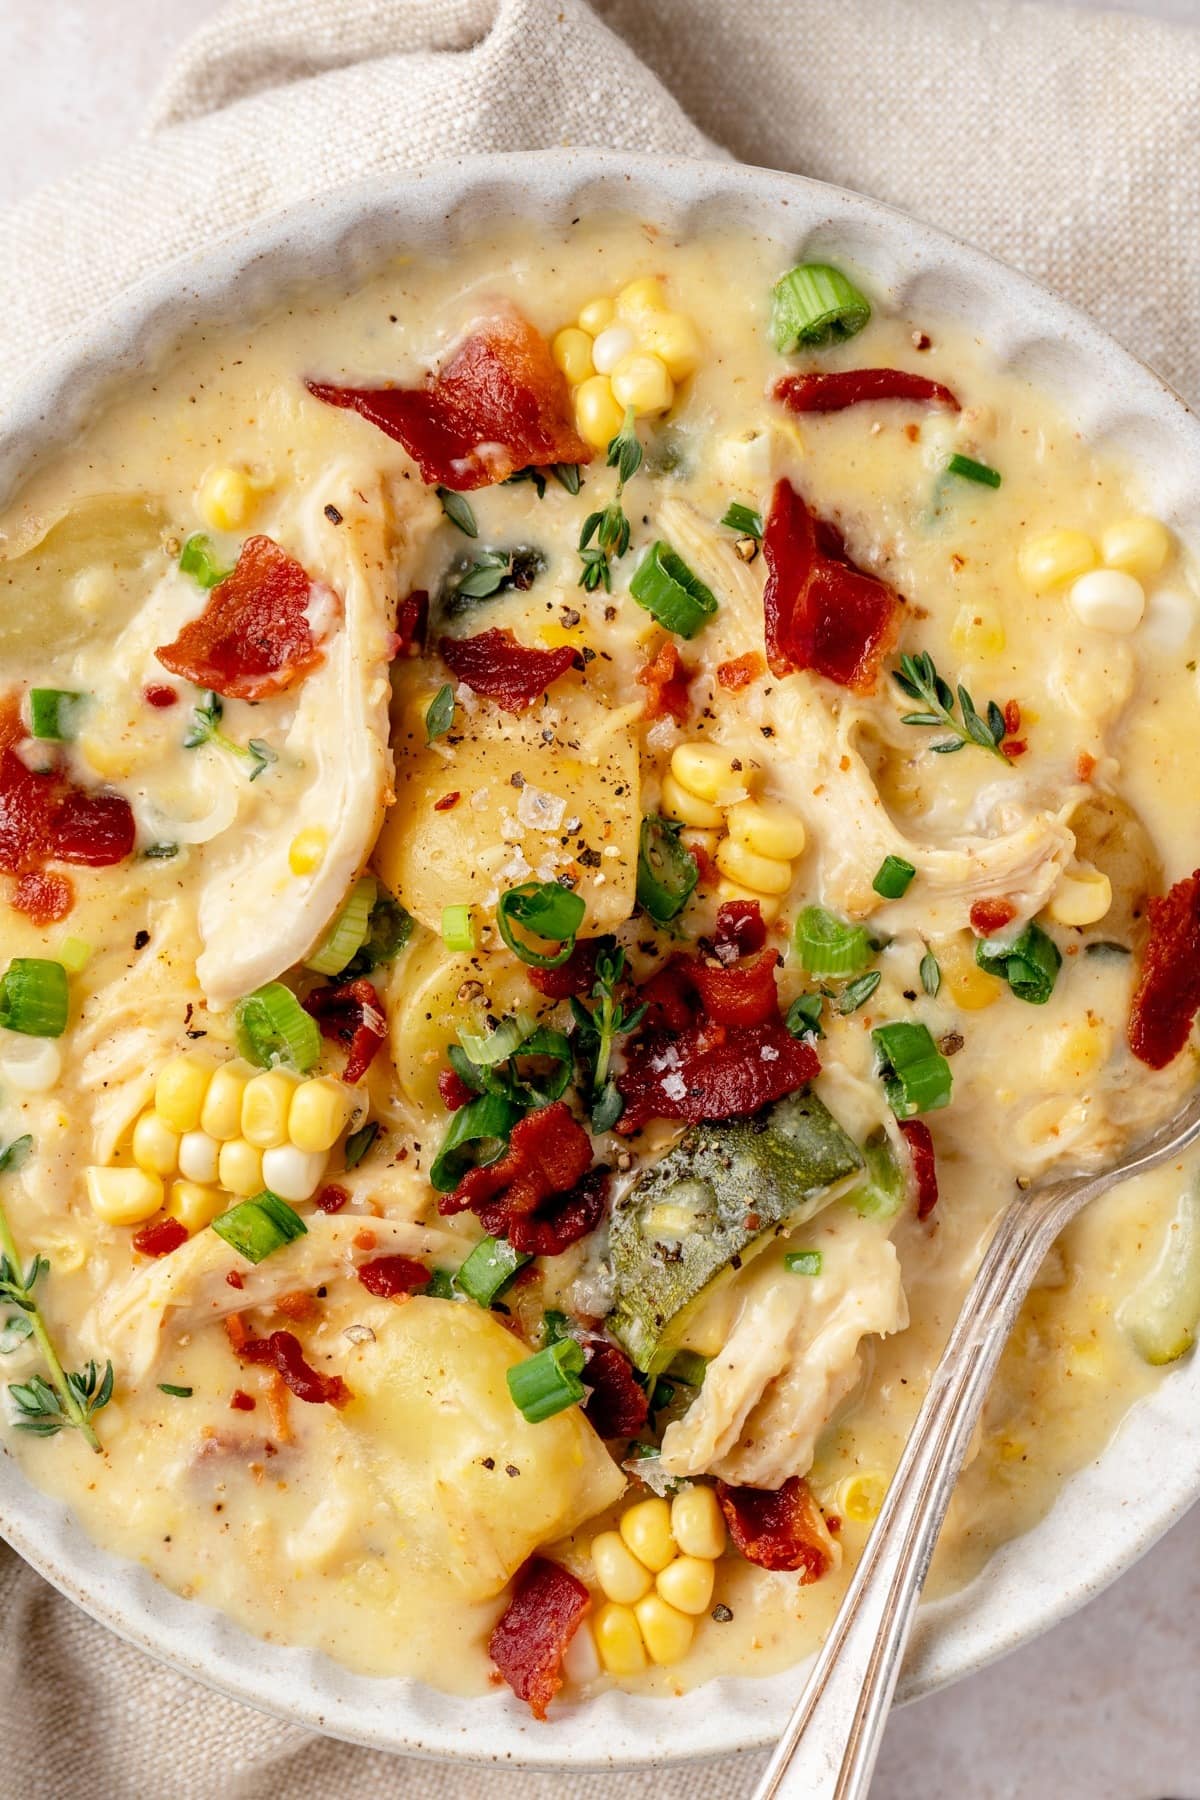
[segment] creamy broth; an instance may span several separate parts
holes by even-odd
[[[354,1269],[385,1255],[456,1269],[481,1233],[472,1210],[441,1217],[429,1177],[451,1120],[437,1087],[449,1046],[521,1011],[568,1030],[569,1008],[538,993],[495,927],[498,896],[520,882],[566,882],[586,903],[580,938],[616,931],[636,986],[714,930],[718,903],[753,886],[717,872],[722,824],[701,839],[701,881],[673,926],[633,915],[640,819],[673,812],[668,770],[679,745],[718,744],[745,791],[789,809],[804,829],[781,894],[763,897],[782,1010],[823,983],[805,972],[791,933],[805,906],[869,924],[875,989],[845,1015],[827,978],[815,1093],[856,1146],[882,1130],[904,1199],[887,1217],[855,1205],[857,1174],[693,1308],[677,1346],[711,1360],[686,1417],[687,1387],[642,1435],[668,1496],[693,1478],[773,1489],[801,1475],[833,1530],[817,1582],[725,1553],[685,1654],[638,1673],[596,1673],[583,1635],[568,1655],[569,1694],[620,1682],[668,1694],[724,1673],[762,1674],[800,1658],[828,1625],[994,1219],[1015,1192],[1055,1165],[1100,1165],[1177,1102],[1194,1073],[1190,1049],[1154,1073],[1130,1055],[1125,1032],[1145,938],[1144,905],[1200,862],[1200,834],[1178,798],[1195,758],[1195,576],[1180,544],[1145,578],[1146,620],[1126,634],[1082,624],[1060,585],[1020,579],[1021,547],[1065,527],[1099,543],[1118,522],[1155,512],[1134,471],[1097,458],[1053,405],[959,326],[876,307],[849,342],[781,358],[768,329],[779,250],[736,232],[675,241],[615,216],[537,242],[507,227],[442,260],[405,258],[349,291],[307,292],[251,326],[197,332],[165,366],[133,380],[66,453],[33,476],[0,521],[0,665],[5,692],[47,687],[84,695],[73,737],[50,753],[77,787],[116,792],[132,806],[138,850],[111,867],[70,866],[71,911],[41,925],[6,903],[3,958],[67,958],[70,1023],[36,1070],[31,1038],[0,1032],[0,1141],[32,1135],[34,1155],[1,1189],[16,1244],[51,1264],[36,1291],[67,1368],[113,1358],[115,1395],[94,1420],[102,1455],[72,1429],[44,1439],[7,1428],[4,1447],[100,1541],[268,1639],[319,1647],[350,1667],[478,1694],[495,1678],[487,1642],[524,1558],[541,1549],[603,1600],[590,1545],[647,1494],[574,1407],[529,1424],[508,1395],[506,1369],[539,1349],[547,1308],[599,1331],[613,1293],[606,1224],[531,1266],[492,1319],[470,1299],[373,1295]],[[236,1002],[279,976],[307,993],[306,964],[367,865],[416,921],[402,950],[373,970],[388,1037],[351,1095],[335,1038],[320,1049],[341,1122],[320,1177],[350,1194],[334,1214],[294,1200],[308,1233],[253,1265],[211,1230],[210,1218],[253,1194],[200,1178],[185,1241],[155,1260],[132,1245],[158,1210],[118,1223],[96,1212],[86,1169],[134,1168],[133,1132],[170,1057],[217,1066],[238,1054]],[[594,301],[654,275],[700,346],[669,407],[636,418],[644,459],[623,490],[631,544],[594,592],[579,585],[581,527],[616,491],[601,448],[574,494],[553,478],[472,489],[474,539],[457,529],[401,444],[355,413],[319,403],[303,381],[413,387],[501,305],[552,339]],[[1074,1225],[1049,1259],[1006,1354],[936,1556],[934,1589],[961,1587],[1000,1543],[1031,1526],[1156,1379],[1121,1310],[1150,1281],[1194,1180],[1183,1165],[1126,1186]],[[784,478],[844,534],[849,556],[904,597],[901,633],[869,694],[763,665],[763,552],[720,523],[732,501],[766,515]],[[199,531],[222,570],[254,533],[275,540],[312,580],[304,616],[324,661],[275,695],[224,699],[219,740],[186,746],[201,693],[155,657],[207,603],[179,554]],[[899,1019],[923,1022],[954,1080],[951,1104],[930,1112],[940,1196],[924,1220],[878,1069],[873,1029]],[[427,742],[428,707],[449,678],[435,642],[494,629],[586,658],[517,715],[451,679],[452,728]],[[670,636],[628,590],[641,558],[661,538],[714,593],[718,610],[679,650],[691,677],[686,718],[650,717],[639,673]],[[1007,761],[977,744],[936,756],[890,676],[901,653],[923,651],[978,703],[1019,701],[1022,753]],[[952,388],[962,410],[895,401],[797,417],[768,394],[794,368],[902,368]],[[975,964],[971,901],[1011,900],[1010,938],[1036,914],[1063,959],[1046,1004],[1033,1005]],[[227,1315],[255,1337],[290,1329],[319,1376],[345,1382],[346,1404],[306,1404],[271,1367],[236,1357]],[[537,549],[533,580],[446,611],[446,569],[496,547]],[[593,1131],[616,1205],[683,1128],[659,1117],[637,1135]],[[1055,921],[1056,893],[1092,863],[1112,880],[1112,906],[1082,926]],[[425,655],[395,657],[396,602],[421,589],[440,618]],[[919,850],[910,887],[890,901],[871,890],[878,833]],[[780,1352],[756,1389],[728,1352],[770,1320]],[[27,1382],[41,1367],[32,1338],[2,1359],[10,1382]],[[1003,474],[995,488],[945,473],[956,452]],[[369,1118],[381,1133],[347,1173],[345,1139]],[[445,907],[470,908],[477,948],[459,949]],[[817,1275],[786,1271],[783,1250],[819,1251]],[[718,668],[757,656],[745,686],[723,685]],[[966,881],[951,878],[965,836],[976,840]],[[21,736],[16,751],[42,768],[46,747]],[[1113,796],[1133,814],[1106,840]],[[215,470],[237,477],[223,516]],[[941,969],[936,995],[920,967],[930,950]]]

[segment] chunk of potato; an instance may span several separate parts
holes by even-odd
[[[167,565],[161,546],[165,519],[158,502],[138,493],[92,495],[77,501],[42,528],[36,525],[13,543],[0,539],[0,654],[17,662],[33,657],[30,667],[45,676],[47,643],[60,655],[102,635],[113,640],[140,607],[152,582]]]
[[[422,933],[396,965],[396,976],[388,997],[391,1049],[403,1097],[423,1111],[442,1110],[437,1088],[437,1072],[447,1064],[446,1048],[458,1041],[458,1027],[476,1033],[486,1032],[488,1013],[499,1018],[523,1008],[536,1015],[540,997],[531,989],[524,966],[508,954],[484,956],[449,952],[439,937]]]

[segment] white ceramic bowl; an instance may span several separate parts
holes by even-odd
[[[0,499],[63,441],[126,373],[165,353],[196,321],[257,314],[300,285],[370,270],[398,247],[445,250],[508,213],[553,228],[589,210],[620,208],[678,233],[728,220],[776,240],[782,265],[802,255],[853,264],[882,298],[964,321],[1009,366],[1050,390],[1089,440],[1129,455],[1143,471],[1152,508],[1200,553],[1200,424],[1157,378],[1078,313],[995,261],[872,201],[800,178],[726,163],[640,158],[582,151],[469,159],[332,193],[250,229],[144,283],[64,344],[52,366],[39,370],[6,418],[0,444]],[[549,1726],[536,1724],[506,1689],[463,1701],[412,1681],[372,1679],[348,1672],[321,1654],[260,1643],[222,1616],[159,1585],[145,1570],[94,1547],[67,1509],[30,1487],[7,1454],[0,1458],[0,1532],[34,1567],[88,1612],[135,1644],[232,1696],[301,1725],[391,1750],[548,1767],[605,1768],[701,1758],[764,1744],[776,1736],[803,1678],[800,1668],[768,1679],[727,1678],[678,1699],[650,1699],[613,1692],[586,1706],[558,1702]],[[1004,1547],[966,1591],[924,1609],[900,1694],[911,1698],[965,1675],[1060,1620],[1124,1570],[1200,1496],[1200,1365],[1194,1359],[1174,1370],[1133,1410],[1103,1456],[1067,1484],[1052,1511],[1033,1531]]]

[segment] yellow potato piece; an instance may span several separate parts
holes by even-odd
[[[388,1007],[393,1058],[403,1096],[423,1111],[443,1114],[436,1083],[438,1071],[446,1065],[447,1046],[458,1041],[458,1027],[478,1034],[487,1030],[487,1013],[499,1018],[523,1008],[537,1010],[524,967],[512,957],[449,952],[439,936],[420,935],[410,946],[398,965],[399,974]]]

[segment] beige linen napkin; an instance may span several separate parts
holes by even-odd
[[[72,327],[131,281],[244,221],[370,171],[401,170],[465,152],[583,143],[695,155],[721,147],[744,159],[794,169],[877,195],[1012,260],[1081,304],[1189,396],[1200,394],[1200,32],[1128,18],[978,0],[600,0],[389,0],[238,0],[198,33],[171,69],[141,139],[118,157],[34,195],[0,221],[0,423],[11,386]],[[758,1757],[677,1773],[613,1777],[518,1775],[404,1762],[319,1739],[210,1695],[94,1626],[0,1546],[0,1715],[8,1726],[0,1766],[2,1800],[268,1800],[369,1800],[400,1794],[423,1800],[597,1800],[618,1790],[632,1800],[737,1800],[752,1789]]]

